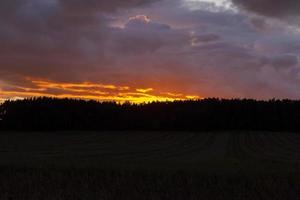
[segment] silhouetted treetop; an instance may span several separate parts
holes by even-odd
[[[131,104],[129,103],[121,104],[114,102],[105,102],[89,101],[69,99],[57,99],[41,97],[14,101],[7,101],[0,105],[0,130],[37,130],[41,131],[62,130],[192,130],[196,131],[219,130],[257,130],[280,131],[300,131],[300,101],[286,100],[278,100],[260,101],[249,99],[232,99],[230,100],[213,98],[193,101],[156,102],[141,104]]]

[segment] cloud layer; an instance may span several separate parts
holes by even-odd
[[[241,8],[254,12],[260,15],[278,18],[279,19],[287,19],[296,23],[298,19],[299,21],[300,13],[300,2],[297,0],[232,0],[233,3]]]
[[[300,82],[300,67],[299,60],[300,46],[299,31],[284,23],[274,22],[271,18],[282,19],[289,22],[298,16],[298,3],[294,1],[279,1],[275,4],[267,0],[258,1],[254,0],[232,0],[241,10],[233,10],[206,2],[194,1],[193,6],[185,0],[113,0],[109,1],[87,0],[2,0],[0,6],[0,98],[18,97],[44,95],[84,97],[89,96],[96,99],[118,99],[121,94],[125,95],[122,99],[131,98],[127,93],[167,98],[194,96],[207,97],[213,96],[230,98],[234,97],[269,98],[300,98],[300,91],[297,86]],[[130,91],[107,90],[107,88],[98,88],[102,86],[129,87]],[[35,81],[44,81],[51,85],[39,84]],[[85,88],[86,83],[95,87]],[[63,87],[69,84],[76,87]],[[252,12],[244,12],[245,9]]]

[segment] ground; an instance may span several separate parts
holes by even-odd
[[[0,199],[46,199],[45,195],[51,194],[49,199],[183,199],[185,194],[187,199],[196,199],[203,195],[209,195],[213,199],[220,198],[224,195],[232,196],[232,199],[240,199],[241,195],[246,199],[285,199],[294,198],[299,195],[300,151],[300,133],[291,133],[251,132],[247,131],[231,132],[208,132],[204,133],[192,132],[149,132],[137,131],[135,132],[51,132],[47,133],[33,132],[1,132],[0,137],[0,195]],[[14,192],[17,187],[19,192]],[[88,196],[80,196],[84,194]]]

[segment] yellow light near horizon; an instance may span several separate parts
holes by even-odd
[[[152,88],[148,88],[146,89],[136,89],[137,92],[144,93],[152,92],[154,89]]]
[[[132,88],[129,86],[122,86],[110,84],[93,83],[89,82],[75,83],[57,82],[49,80],[36,80],[31,78],[27,78],[28,83],[31,87],[20,86],[10,85],[9,90],[2,90],[0,93],[0,100],[13,99],[17,97],[18,99],[22,98],[39,97],[43,96],[47,97],[58,98],[84,99],[88,100],[107,101],[114,101],[122,103],[127,102],[138,103],[146,103],[156,101],[172,101],[181,100],[198,99],[200,96],[192,95],[184,95],[181,93],[168,92],[164,92],[158,91],[153,88]]]

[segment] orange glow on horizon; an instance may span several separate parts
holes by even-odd
[[[137,92],[144,93],[152,92],[154,89],[152,88],[148,88],[146,89],[136,89]]]
[[[200,99],[200,97],[196,95],[189,95],[185,96],[187,99]]]
[[[57,82],[49,80],[41,80],[30,78],[26,78],[28,86],[11,85],[7,84],[8,87],[3,87],[2,90],[0,84],[0,102],[9,99],[15,99],[46,96],[44,97],[62,98],[83,99],[87,100],[108,101],[114,101],[122,103],[126,102],[139,103],[144,103],[156,101],[167,101],[184,100],[199,99],[200,97],[195,95],[191,95],[173,92],[163,92],[158,89],[150,88],[135,88],[128,86],[123,86],[111,84],[106,84],[87,82],[77,83]]]

